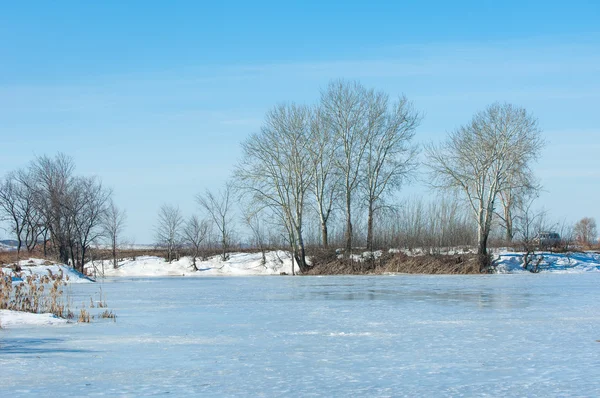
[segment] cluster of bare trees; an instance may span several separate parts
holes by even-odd
[[[226,184],[224,188],[216,193],[206,190],[204,194],[197,194],[196,200],[204,215],[202,219],[196,214],[185,220],[179,208],[165,203],[159,210],[157,223],[155,227],[155,239],[158,246],[167,249],[167,261],[171,262],[178,254],[178,250],[185,246],[191,254],[193,268],[197,271],[197,260],[204,249],[211,247],[214,239],[213,232],[218,231],[218,239],[221,252],[221,259],[224,261],[228,259],[228,252],[232,242],[233,208],[233,190],[231,184]]]
[[[233,222],[231,203],[234,193],[244,199],[243,222],[251,232],[253,241],[262,249],[268,241],[285,240],[301,272],[307,270],[306,251],[307,241],[325,247],[329,246],[333,227],[338,243],[342,233],[346,255],[352,252],[356,238],[366,243],[366,250],[371,251],[377,246],[392,245],[428,249],[472,244],[475,235],[482,268],[488,262],[487,245],[493,226],[500,225],[508,242],[515,238],[528,239],[532,228],[531,202],[540,189],[531,169],[543,145],[537,120],[524,109],[508,104],[495,103],[475,115],[471,121],[452,132],[443,143],[425,146],[425,163],[430,173],[431,186],[443,190],[444,200],[425,205],[421,200],[401,204],[390,198],[415,172],[417,149],[412,139],[423,117],[404,96],[393,101],[386,93],[367,88],[356,82],[340,80],[332,82],[322,91],[320,101],[312,106],[291,103],[277,105],[267,113],[261,129],[242,142],[242,158],[235,171],[233,181],[221,192],[215,195],[208,191],[196,199],[207,216],[205,221],[190,225],[208,223],[219,231],[222,259],[226,260]],[[318,243],[313,239],[315,219],[318,224]],[[169,237],[156,236],[169,247]],[[162,219],[160,231],[169,231]],[[186,238],[186,243],[193,246],[193,239]]]
[[[373,249],[374,225],[377,213],[386,206],[386,198],[404,182],[415,166],[416,147],[411,141],[422,117],[404,96],[393,102],[387,94],[366,88],[357,82],[333,81],[322,93],[320,102],[314,106],[291,104],[278,105],[268,112],[261,130],[244,141],[242,145],[243,157],[236,170],[234,179],[236,188],[248,199],[250,207],[270,217],[282,226],[295,260],[302,272],[307,268],[304,233],[306,218],[316,214],[320,222],[322,246],[329,246],[329,222],[334,212],[339,210],[344,216],[346,253],[350,253],[353,247],[355,211],[358,207],[366,211],[367,249]]]
[[[111,190],[106,188],[98,178],[74,175],[75,166],[72,158],[59,153],[56,157],[39,156],[25,168],[8,173],[0,183],[0,216],[8,225],[17,243],[17,257],[24,247],[30,253],[39,245],[43,246],[44,255],[54,255],[62,262],[71,264],[77,269],[83,272],[83,265],[88,258],[90,246],[104,238],[110,241],[115,259],[119,236],[125,223],[125,213],[117,208],[111,200]]]

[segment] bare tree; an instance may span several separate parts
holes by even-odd
[[[279,105],[267,113],[261,132],[250,137],[242,144],[243,158],[236,171],[236,182],[241,191],[250,196],[251,200],[259,206],[271,209],[286,229],[293,256],[302,273],[308,269],[303,236],[304,209],[307,193],[312,183],[310,155],[308,148],[311,144],[311,112],[306,106],[291,105]]]
[[[210,223],[206,220],[200,220],[195,214],[189,218],[184,227],[183,232],[183,240],[190,246],[191,250],[192,266],[194,271],[198,271],[197,263],[197,259],[200,255],[202,245],[206,240],[210,232]]]
[[[536,254],[536,250],[540,246],[539,233],[546,229],[546,212],[542,210],[536,211],[533,207],[535,201],[538,197],[538,192],[532,191],[520,197],[520,200],[516,203],[514,219],[515,232],[523,251],[523,268],[531,272],[535,273],[539,272],[539,266],[544,256],[540,254]]]
[[[262,259],[262,265],[266,265],[266,246],[267,234],[264,228],[264,223],[261,217],[264,208],[258,207],[258,209],[254,206],[250,205],[245,207],[245,209],[242,214],[243,216],[243,222],[249,229],[252,235],[252,239],[255,246],[261,251]]]
[[[75,166],[72,158],[60,153],[53,158],[45,156],[37,157],[28,168],[33,175],[33,181],[32,185],[34,194],[36,211],[40,213],[54,248],[58,250],[58,259],[67,265],[71,256],[72,240],[72,218],[66,205],[74,182],[74,173]],[[47,251],[47,239],[44,239],[44,255]]]
[[[159,210],[157,223],[155,227],[155,237],[157,244],[167,249],[167,261],[170,262],[174,259],[174,252],[179,245],[181,240],[181,228],[183,223],[183,219],[179,207],[175,207],[164,203]]]
[[[125,226],[127,216],[125,210],[119,209],[115,204],[113,200],[110,200],[106,209],[104,217],[102,221],[103,231],[105,237],[109,243],[111,249],[113,264],[113,268],[118,268],[118,260],[117,251],[119,247],[119,240]]]
[[[455,190],[463,193],[466,198],[476,220],[478,228],[478,250],[481,268],[488,264],[487,245],[497,201],[500,193],[516,187],[515,176],[521,173],[525,175],[531,174],[530,164],[538,155],[543,145],[536,119],[524,109],[508,104],[495,103],[473,117],[472,121],[451,133],[446,141],[440,145],[430,145],[426,148],[432,184],[436,188]]]
[[[222,252],[221,257],[223,262],[228,259],[228,250],[230,245],[233,221],[232,194],[233,188],[231,184],[227,183],[223,189],[214,194],[210,190],[206,190],[204,195],[197,195],[196,199],[200,206],[206,211],[208,216],[214,223],[220,233],[220,237]]]
[[[579,244],[586,246],[591,245],[595,243],[597,239],[597,227],[595,219],[588,217],[584,217],[574,225],[574,233],[575,237]]]
[[[10,229],[17,242],[17,262],[18,262],[24,239],[27,243],[30,235],[35,235],[35,226],[31,224],[31,220],[36,216],[32,215],[35,211],[33,193],[29,188],[25,180],[26,174],[20,171],[8,173],[3,182],[0,180],[0,220],[8,221]]]
[[[388,96],[383,93],[376,93],[373,100],[369,105],[366,148],[364,160],[364,165],[361,169],[360,183],[367,205],[367,250],[373,251],[373,227],[374,213],[382,207],[385,195],[399,188],[416,166],[415,157],[417,150],[411,142],[422,116],[413,109],[412,105],[405,97],[401,97],[397,103],[390,105]]]
[[[86,254],[89,249],[91,244],[97,241],[103,234],[103,222],[106,216],[107,204],[109,203],[112,192],[104,187],[99,179],[95,177],[77,177],[74,182],[69,196],[64,204],[68,212],[68,219],[70,224],[71,238],[70,243],[73,266],[81,272],[87,259]]]
[[[560,244],[560,249],[566,252],[570,251],[574,242],[575,238],[574,233],[574,228],[573,224],[569,223],[565,220],[561,221],[563,222],[557,223],[558,227],[558,231],[560,238],[559,246]]]
[[[368,90],[357,82],[348,82],[341,79],[330,83],[321,96],[321,105],[324,116],[339,146],[335,157],[336,167],[340,171],[341,185],[346,223],[345,232],[345,243],[347,256],[351,253],[353,235],[352,212],[354,195],[360,182],[360,172],[367,149],[369,112],[371,107],[377,100],[377,96],[372,90]]]
[[[508,243],[512,242],[516,231],[514,227],[516,212],[524,206],[524,202],[532,196],[536,196],[541,190],[541,186],[536,182],[532,180],[533,176],[529,173],[523,173],[518,170],[516,175],[507,177],[510,181],[508,188],[499,193],[501,208],[496,214],[504,228],[505,232],[505,241]]]
[[[309,158],[312,168],[312,179],[311,190],[314,197],[314,205],[320,222],[321,234],[321,239],[323,247],[327,248],[329,243],[328,232],[328,225],[340,187],[340,173],[337,172],[335,165],[335,157],[337,149],[337,142],[331,128],[329,128],[326,118],[321,108],[315,108],[311,122],[311,135],[312,143],[308,146]]]

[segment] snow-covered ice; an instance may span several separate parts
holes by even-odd
[[[471,276],[420,276],[412,275],[321,277],[110,278],[101,285],[108,305],[118,314],[118,322],[107,321],[51,327],[27,327],[0,330],[1,396],[169,395],[174,396],[359,396],[378,397],[401,396],[597,396],[600,390],[599,363],[600,337],[600,273],[560,274]],[[74,302],[85,301],[99,289],[100,283],[71,285]]]

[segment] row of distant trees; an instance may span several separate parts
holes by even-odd
[[[17,258],[23,249],[30,253],[41,245],[45,256],[55,256],[64,263],[71,263],[75,268],[83,272],[83,266],[88,259],[90,247],[102,239],[111,245],[113,260],[116,265],[118,239],[124,226],[126,214],[113,203],[111,190],[105,187],[97,177],[76,176],[74,160],[63,154],[59,154],[54,157],[42,156],[36,158],[26,167],[8,173],[0,182],[0,219],[8,225],[17,243]]]

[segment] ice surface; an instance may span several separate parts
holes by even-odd
[[[1,396],[169,395],[174,396],[312,396],[335,397],[360,396],[376,397],[403,396],[597,396],[600,389],[600,288],[600,273],[560,275],[551,274],[533,275],[447,276],[310,277],[116,278],[102,285],[105,299],[118,316],[117,322],[107,321],[51,327],[28,327],[0,330],[0,365],[2,369]],[[99,284],[80,284],[71,286],[74,303],[85,302],[99,290]]]

